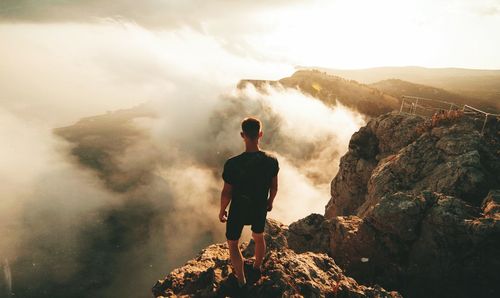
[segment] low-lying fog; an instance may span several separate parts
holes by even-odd
[[[222,181],[220,177],[224,160],[244,150],[239,134],[241,118],[250,115],[259,117],[265,125],[261,147],[277,154],[280,163],[279,190],[274,209],[268,216],[289,223],[313,212],[322,213],[329,198],[329,184],[337,171],[340,157],[346,152],[350,136],[366,122],[361,115],[342,106],[328,107],[321,102],[296,90],[273,87],[257,90],[252,86],[238,90],[235,85],[242,78],[277,79],[294,71],[289,65],[271,62],[228,50],[206,35],[189,29],[170,31],[151,31],[134,24],[109,20],[98,24],[19,24],[1,25],[0,70],[0,134],[4,140],[0,149],[0,236],[0,259],[4,277],[0,281],[0,293],[12,293],[19,297],[143,297],[149,295],[150,286],[176,266],[181,265],[209,243],[224,241],[224,226],[217,219]],[[103,117],[77,123],[82,118],[98,115]],[[148,111],[142,115],[133,115],[136,110]]]

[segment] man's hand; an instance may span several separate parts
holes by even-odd
[[[269,200],[267,202],[267,211],[270,212],[272,210],[273,206],[273,201]]]
[[[219,219],[221,223],[223,223],[227,221],[227,211],[225,210],[221,210],[219,214]]]

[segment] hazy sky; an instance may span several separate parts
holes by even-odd
[[[227,50],[240,56],[293,65],[313,65],[336,68],[359,68],[375,66],[414,65],[433,67],[455,67],[500,69],[500,0],[384,0],[282,1],[239,1],[219,0],[215,1],[161,0],[75,0],[71,1],[27,0],[2,0],[0,4],[0,22],[5,23],[19,22],[58,23],[63,27],[65,22],[101,22],[103,18],[112,18],[134,22],[153,31],[169,31],[184,30],[188,27],[212,39]]]
[[[189,231],[174,229],[176,222],[164,217],[162,203],[180,201],[185,211],[200,205],[189,197],[216,203],[221,180],[215,178],[205,161],[214,159],[212,150],[216,145],[235,154],[243,145],[238,134],[239,120],[245,115],[261,113],[266,123],[280,123],[272,143],[280,148],[281,185],[273,217],[290,222],[313,212],[322,213],[330,197],[329,182],[337,171],[340,157],[347,149],[350,135],[366,122],[358,113],[339,106],[332,108],[295,90],[276,90],[261,94],[251,90],[234,90],[241,78],[276,79],[291,75],[297,65],[311,65],[335,68],[356,68],[376,66],[411,65],[434,67],[500,68],[500,2],[491,0],[461,1],[344,0],[332,1],[281,0],[277,1],[99,0],[0,0],[0,136],[7,141],[0,151],[0,206],[0,261],[15,262],[16,256],[44,250],[53,262],[36,273],[51,280],[54,289],[62,289],[93,265],[64,260],[48,248],[61,247],[68,252],[61,257],[94,253],[92,245],[83,245],[80,252],[73,254],[74,237],[80,230],[80,218],[86,222],[90,211],[112,209],[124,199],[101,185],[96,174],[77,167],[66,155],[71,145],[55,137],[50,130],[55,127],[70,125],[83,118],[148,102],[156,103],[161,116],[150,129],[153,148],[164,148],[159,156],[166,159],[161,178],[174,186],[167,190],[162,183],[143,186],[151,191],[152,208],[167,224],[165,231],[175,230],[184,236],[178,243],[184,246],[164,252],[162,237],[149,237],[152,242],[135,244],[117,259],[109,258],[115,267],[105,267],[117,275],[104,285],[115,296],[130,290],[141,292],[169,269],[151,269],[148,259],[186,261],[188,256],[179,257],[171,251],[190,254],[189,244],[198,238],[199,225],[181,225]],[[148,151],[147,139],[120,157],[119,168],[129,171],[163,161]],[[194,215],[202,224],[215,222],[217,206],[212,204],[210,208],[197,208],[204,213],[180,212],[182,222]],[[46,288],[45,280],[26,275],[33,282],[9,281],[16,287]],[[53,244],[39,241],[32,245],[28,236],[47,235],[45,228],[55,236]],[[38,214],[55,214],[33,233],[30,222],[38,222]],[[52,270],[61,264],[81,266],[81,271]],[[172,191],[172,198],[159,198],[163,191]],[[122,282],[140,279],[144,286]],[[223,119],[219,128],[212,119]],[[75,219],[72,225],[65,224],[68,219]],[[204,197],[210,191],[217,195]]]

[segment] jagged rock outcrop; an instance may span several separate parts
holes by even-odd
[[[332,182],[331,199],[326,208],[324,221],[315,216],[314,225],[309,225],[310,235],[323,234],[326,229],[330,235],[328,252],[347,273],[363,283],[375,282],[387,288],[396,289],[407,297],[498,297],[500,290],[498,270],[500,262],[500,139],[498,118],[489,122],[484,134],[480,134],[481,122],[469,116],[457,117],[428,125],[429,120],[413,115],[389,113],[372,120],[352,136],[348,153],[342,157],[339,172]],[[289,231],[295,235],[305,234],[300,231]],[[293,247],[301,252],[302,247]],[[290,228],[300,226],[293,223]]]
[[[344,217],[338,217],[332,220],[330,253],[340,265],[355,277],[364,282],[376,282],[399,290],[408,297],[435,296],[469,297],[473,296],[492,297],[494,293],[499,293],[498,285],[495,281],[500,263],[498,252],[500,245],[500,235],[499,222],[481,216],[481,211],[458,198],[437,193],[423,193],[418,196],[412,194],[399,192],[382,198],[378,204],[362,219],[352,220],[346,225]],[[363,264],[362,257],[369,260]],[[347,233],[351,237],[343,237]]]
[[[341,159],[339,170],[331,185],[331,199],[326,207],[325,216],[329,218],[340,215],[358,215],[362,217],[376,204],[382,196],[402,191],[418,194],[422,191],[433,191],[458,197],[469,202],[475,206],[479,205],[490,189],[498,188],[500,184],[500,144],[498,132],[498,122],[490,124],[490,130],[483,136],[477,128],[479,122],[470,117],[462,117],[432,127],[420,134],[417,128],[426,120],[420,116],[400,114],[392,112],[371,120],[367,125],[354,134],[350,141],[349,150]]]
[[[266,240],[269,248],[263,263],[263,276],[252,286],[244,292],[239,292],[236,286],[229,260],[227,244],[214,244],[205,249],[195,258],[182,267],[174,270],[163,280],[158,281],[153,288],[154,297],[175,297],[179,296],[202,297],[339,297],[402,297],[396,292],[389,292],[377,286],[367,287],[359,284],[354,280],[344,275],[342,270],[337,266],[332,258],[323,253],[315,253],[311,252],[297,253],[288,248],[287,240],[288,228],[276,221],[268,220],[266,227]],[[253,242],[241,245],[245,256],[249,258],[253,253]]]
[[[319,246],[318,252],[322,249],[335,259],[338,265],[358,281],[367,284],[377,283],[387,288],[399,290],[405,297],[498,297],[500,286],[498,282],[498,269],[500,265],[500,216],[498,191],[492,191],[484,201],[482,210],[460,199],[434,192],[423,192],[419,195],[401,192],[385,196],[362,218],[355,216],[339,216],[328,220],[316,214],[300,220],[301,224],[291,224],[287,235],[303,235],[301,239],[296,239],[288,245],[297,252],[309,247],[303,243],[323,243],[328,240],[329,246]]]
[[[328,218],[338,215],[349,215],[356,214],[356,210],[365,202],[368,191],[368,183],[374,170],[382,159],[397,152],[402,148],[413,142],[418,136],[415,127],[424,121],[424,118],[417,115],[404,115],[388,113],[371,120],[367,125],[363,127],[351,137],[348,152],[341,158],[339,170],[336,176],[331,183],[331,198],[326,208],[325,216]]]

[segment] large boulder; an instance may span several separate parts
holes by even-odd
[[[327,218],[342,215],[356,215],[363,217],[378,203],[381,197],[401,191],[410,192],[417,195],[423,191],[432,191],[454,196],[467,201],[475,206],[479,206],[489,190],[497,188],[500,183],[500,142],[498,132],[488,130],[483,134],[479,131],[477,119],[463,116],[452,120],[425,126],[427,120],[419,116],[402,114],[392,112],[373,119],[364,127],[354,134],[350,141],[349,150],[341,159],[338,173],[331,183],[331,198],[326,207],[325,214]]]
[[[318,214],[312,214],[291,224],[290,225],[286,233],[287,241],[290,248],[299,253],[310,251],[311,252],[327,252],[330,246],[329,227],[323,215]]]
[[[289,241],[291,249],[302,251],[310,248],[309,239],[318,249],[326,246],[317,244],[329,240],[329,248],[325,250],[348,275],[365,284],[379,284],[386,288],[397,289],[406,297],[498,297],[500,286],[498,282],[498,269],[500,265],[500,211],[498,207],[498,190],[492,190],[485,199],[482,209],[471,204],[464,200],[439,193],[426,191],[418,195],[408,192],[400,192],[382,197],[376,205],[362,218],[358,216],[340,216],[329,219],[314,216],[314,220],[302,220],[289,226],[288,236],[294,241]],[[311,222],[307,229],[303,227],[307,222]],[[300,226],[299,233],[293,230]],[[303,232],[310,231],[310,236]]]
[[[368,121],[367,125],[363,127],[351,137],[348,152],[341,158],[338,172],[331,184],[331,198],[326,206],[325,215],[328,219],[339,215],[354,215],[359,207],[365,202],[368,189],[368,183],[374,170],[382,159],[397,152],[402,148],[414,141],[418,137],[415,128],[418,124],[423,122],[425,118],[415,115],[406,115],[394,113],[388,113]]]
[[[372,120],[352,136],[348,152],[341,159],[339,171],[331,185],[331,199],[326,207],[324,220],[315,219],[316,231],[308,238],[317,243],[318,235],[328,229],[330,245],[327,251],[347,273],[362,283],[377,283],[387,288],[396,289],[408,297],[432,296],[467,297],[497,297],[500,293],[497,270],[500,266],[500,139],[498,119],[491,119],[486,130],[481,132],[482,120],[454,113],[457,117],[448,117],[437,121],[427,120],[419,116],[394,113],[388,113]],[[302,235],[303,242],[302,247],[307,250],[307,235]],[[295,225],[291,223],[289,234]]]

